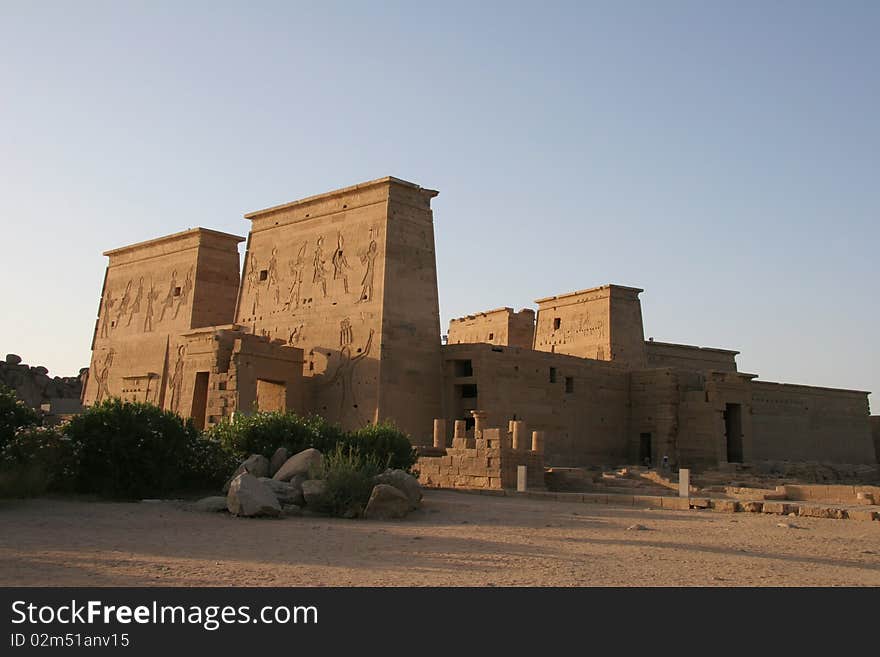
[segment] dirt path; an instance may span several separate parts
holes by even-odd
[[[424,509],[399,522],[376,522],[313,518],[253,520],[189,511],[171,503],[118,504],[48,499],[0,502],[0,585],[96,585],[256,586],[463,585],[467,586],[566,585],[880,585],[880,522],[792,518],[750,513],[722,514],[709,511],[678,512],[426,491]],[[627,530],[634,524],[645,525],[646,530]],[[794,524],[793,528],[777,526],[780,522]]]

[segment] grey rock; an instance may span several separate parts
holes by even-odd
[[[377,484],[373,489],[365,510],[364,516],[369,519],[388,519],[404,517],[410,509],[410,500],[405,494],[393,486],[385,484]]]
[[[399,469],[389,469],[375,478],[376,483],[390,485],[396,488],[406,495],[410,503],[410,509],[416,509],[419,507],[422,496],[422,488],[417,479],[403,470]]]
[[[303,516],[303,510],[301,506],[293,504],[283,504],[282,507],[283,515],[293,517]]]
[[[19,355],[13,354],[7,354],[5,359],[6,363],[13,365],[17,365],[21,363],[23,359]]]
[[[251,517],[258,516],[279,516],[283,512],[275,495],[269,487],[251,474],[244,473],[237,476],[231,483],[227,497],[227,507],[230,513],[239,516]]]
[[[273,478],[279,481],[288,481],[297,475],[309,475],[313,471],[319,471],[323,465],[323,455],[317,449],[309,448],[289,457],[273,476]]]
[[[326,482],[322,480],[312,479],[311,480],[307,480],[302,483],[302,493],[307,505],[314,505],[326,493]]]
[[[223,486],[223,492],[227,493],[231,483],[238,475],[245,473],[250,474],[257,478],[268,476],[269,468],[269,461],[266,457],[259,454],[252,454],[244,461],[238,467]]]
[[[272,478],[275,474],[288,459],[290,455],[287,449],[283,447],[279,447],[272,456],[269,462],[269,472],[268,476]]]
[[[227,502],[227,497],[221,496],[211,496],[199,500],[193,504],[193,509],[202,512],[224,512],[228,511]]]
[[[301,506],[305,504],[305,500],[303,495],[301,486],[302,482],[295,478],[295,481],[289,482],[282,482],[266,477],[258,479],[263,483],[273,492],[281,505],[291,504]]]

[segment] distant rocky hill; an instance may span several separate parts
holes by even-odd
[[[42,409],[55,413],[63,413],[76,412],[81,396],[83,382],[87,376],[88,368],[81,369],[78,376],[69,377],[49,376],[47,368],[40,366],[30,366],[22,362],[22,358],[14,354],[7,354],[5,360],[0,362],[0,383],[13,389],[19,398],[29,406],[38,410]]]

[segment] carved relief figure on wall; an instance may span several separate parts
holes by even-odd
[[[271,257],[268,263],[267,272],[267,285],[269,289],[273,289],[273,296],[275,305],[278,305],[280,298],[280,287],[278,283],[277,270],[277,247],[273,247]]]
[[[143,277],[139,278],[137,291],[130,310],[126,326],[130,326],[134,315],[140,312],[140,304],[143,297],[144,290],[143,285]]]
[[[95,373],[94,377],[97,383],[97,390],[95,404],[99,403],[106,398],[110,398],[109,382],[109,378],[114,356],[114,349],[109,349],[100,370]]]
[[[340,321],[340,347],[343,347],[352,344],[353,340],[353,333],[350,318],[347,317]]]
[[[349,291],[348,282],[347,271],[350,267],[344,255],[343,251],[344,241],[341,232],[338,232],[337,243],[337,247],[332,257],[332,262],[334,270],[333,278],[336,280],[341,277],[343,282],[344,291],[347,295]]]
[[[160,314],[159,321],[163,321],[166,311],[171,308],[174,304],[176,288],[177,288],[177,273],[175,269],[172,274],[168,292],[164,301],[163,302]]]
[[[316,245],[316,249],[314,259],[314,268],[313,283],[317,285],[320,283],[322,289],[323,297],[326,298],[327,294],[326,271],[326,262],[323,251],[323,237],[318,237]]]
[[[258,283],[258,270],[257,259],[250,251],[247,255],[248,265],[248,270],[246,275],[247,285],[247,290],[250,291]]]
[[[183,380],[184,363],[184,359],[186,348],[186,344],[178,345],[177,352],[177,359],[174,366],[174,370],[171,378],[168,383],[169,389],[171,393],[170,408],[173,412],[178,413],[179,411],[181,388]]]
[[[183,284],[178,299],[173,318],[176,319],[180,310],[181,306],[187,304],[189,295],[191,293],[193,286],[192,276],[193,272],[193,267],[190,267]]]
[[[303,272],[305,264],[305,257],[308,241],[302,243],[295,261],[293,259],[290,263],[291,283],[288,292],[287,299],[284,304],[284,309],[288,311],[291,307],[296,308],[300,306],[300,297],[303,278]]]
[[[353,380],[355,369],[358,363],[368,356],[370,352],[374,334],[374,330],[370,329],[369,336],[362,352],[352,357],[350,344],[343,346],[340,352],[340,363],[327,385],[334,385],[338,382],[341,386],[340,413],[345,413],[346,405],[349,400],[353,408],[357,409],[357,402],[353,388]],[[360,418],[359,412],[355,411],[356,415]]]
[[[378,247],[376,242],[372,237],[373,229],[370,229],[370,235],[371,239],[368,248],[360,257],[361,263],[366,265],[365,273],[362,279],[362,289],[359,302],[372,300],[375,271],[375,262],[378,251]]]
[[[299,324],[298,326],[294,327],[288,338],[288,345],[295,345],[299,343],[303,338],[303,332],[304,324]]]
[[[154,312],[153,305],[160,295],[155,289],[153,281],[151,278],[150,285],[150,289],[147,295],[147,304],[144,325],[144,332],[149,332],[153,330],[153,316]]]
[[[122,296],[120,302],[115,323],[115,326],[119,326],[121,322],[121,319],[125,314],[131,301],[131,294],[132,280],[128,280]]]
[[[115,302],[111,295],[110,289],[108,289],[102,305],[102,313],[101,320],[100,337],[109,337],[110,319],[111,310],[115,304]]]

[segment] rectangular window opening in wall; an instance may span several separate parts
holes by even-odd
[[[488,336],[488,340],[490,341],[494,339],[494,333],[492,332],[490,332]]]
[[[552,383],[556,383],[557,379],[557,371],[555,367],[550,367],[549,370],[549,382]]]
[[[455,377],[469,377],[473,376],[473,372],[472,361],[468,359],[469,360],[455,360],[454,363]]]
[[[262,281],[266,281],[268,277],[268,270],[261,270],[259,276],[259,280]]]
[[[553,319],[553,330],[559,330],[561,326],[561,318],[557,317]]]
[[[565,377],[565,393],[574,393],[574,377]]]
[[[460,385],[455,387],[458,389],[460,398],[465,399],[477,399],[477,385],[473,384],[466,384],[464,385]]]

